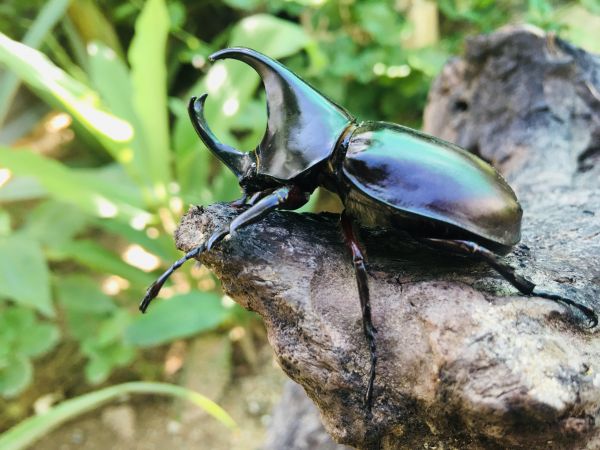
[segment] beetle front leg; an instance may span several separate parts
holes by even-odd
[[[214,244],[218,243],[229,234],[233,233],[237,229],[250,223],[258,219],[264,215],[280,206],[285,206],[291,201],[296,201],[298,188],[284,186],[267,195],[248,209],[232,220],[232,222],[216,231],[210,236],[208,240],[190,251],[183,257],[177,261],[158,278],[148,289],[138,308],[144,313],[151,302],[159,293],[167,279],[188,260],[195,258],[205,251],[210,250]],[[295,194],[290,197],[290,193]]]
[[[573,300],[566,298],[554,293],[539,289],[535,284],[526,278],[516,273],[515,268],[502,261],[499,256],[486,248],[472,241],[439,239],[427,238],[422,240],[424,243],[447,249],[468,256],[474,257],[484,261],[493,268],[505,279],[523,294],[530,296],[537,296],[574,307],[583,313],[591,323],[592,328],[598,324],[598,316],[593,310]]]
[[[247,199],[248,201],[249,195],[245,192],[243,192],[242,196],[239,198],[230,202],[229,205],[235,208],[240,208],[247,204]]]
[[[365,402],[369,411],[371,410],[375,373],[377,358],[375,335],[377,331],[373,325],[372,318],[367,273],[362,252],[355,232],[352,218],[344,211],[341,215],[341,225],[344,235],[346,244],[351,251],[361,306],[363,331],[368,343],[370,352],[371,363],[368,386],[365,396]]]

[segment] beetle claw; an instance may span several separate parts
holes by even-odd
[[[595,311],[588,307],[582,304],[575,301],[550,292],[534,289],[532,295],[540,297],[559,302],[564,304],[575,308],[585,315],[589,323],[592,324],[587,328],[595,328],[598,324],[598,316]]]
[[[160,284],[156,281],[151,284],[139,306],[139,310],[143,313],[145,313],[151,302],[158,294],[162,286],[162,283]]]

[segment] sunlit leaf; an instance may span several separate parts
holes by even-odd
[[[138,315],[126,331],[126,338],[128,342],[138,346],[150,346],[165,343],[177,338],[187,337],[203,331],[208,331],[220,325],[231,313],[222,306],[219,296],[213,293],[203,292],[194,292],[186,294],[175,296],[167,300],[157,300],[145,315]]]
[[[33,48],[38,48],[44,38],[52,29],[64,14],[69,4],[69,0],[48,0],[43,7],[29,28],[22,40],[23,44],[27,45]],[[19,86],[19,78],[13,73],[5,73],[1,79],[0,88],[0,126],[2,125],[10,106]]]
[[[155,185],[155,193],[160,201],[166,198],[167,186],[170,180],[170,148],[167,100],[167,73],[165,61],[166,49],[166,43],[170,27],[169,16],[164,0],[148,0],[136,22],[135,29],[135,34],[128,53],[131,69],[131,77],[133,104],[145,136],[146,158],[139,162],[142,167],[148,170],[147,175]]]
[[[127,222],[137,218],[143,218],[150,220],[150,215],[142,209],[143,205],[141,194],[114,183],[107,183],[104,174],[90,170],[80,169],[72,169],[56,161],[28,151],[21,150],[17,151],[4,147],[0,147],[0,158],[3,166],[12,170],[16,175],[35,176],[53,198],[58,200],[73,204],[93,216],[102,217],[114,217]]]
[[[303,28],[296,23],[278,18],[268,14],[258,14],[244,18],[238,22],[232,31],[229,46],[243,46],[251,48],[266,54],[274,58],[279,58],[291,55],[305,47],[310,40],[310,38]]]
[[[122,51],[118,36],[110,20],[104,15],[99,3],[94,0],[70,0],[69,17],[73,22],[78,36],[83,45],[96,41],[100,42],[114,50],[117,54],[122,55]]]
[[[133,159],[132,163],[136,168],[135,173],[143,175],[136,180],[143,187],[150,197],[154,196],[153,192],[155,180],[152,175],[152,155],[149,151],[148,141],[145,128],[142,124],[134,108],[132,96],[132,86],[127,66],[112,49],[99,42],[93,42],[87,47],[91,81],[110,111],[129,122],[135,130],[131,143],[131,147],[133,151]]]
[[[0,202],[12,202],[38,199],[47,196],[47,192],[40,184],[34,176],[14,176],[7,183],[0,188]]]
[[[120,236],[128,241],[139,245],[149,252],[156,255],[165,261],[169,262],[175,258],[179,258],[181,254],[173,245],[173,238],[168,234],[162,234],[154,238],[149,237],[147,233],[143,230],[139,230],[135,229],[128,224],[112,219],[96,219],[95,224],[105,230]]]
[[[112,400],[128,394],[153,394],[174,396],[192,402],[229,428],[236,428],[236,424],[228,413],[211,400],[196,392],[177,386],[161,383],[131,382],[105,388],[64,402],[52,408],[44,414],[29,418],[15,426],[0,436],[0,447],[4,450],[19,450],[27,448],[40,438],[67,421],[96,408]]]
[[[54,316],[54,309],[51,301],[48,269],[41,248],[37,242],[22,235],[13,234],[7,237],[0,237],[0,285],[0,296],[8,297],[21,304],[33,307],[46,316]]]
[[[76,80],[54,64],[42,53],[9,38],[0,32],[0,62],[11,70],[46,100],[67,112],[85,129],[118,161],[133,170],[131,163],[133,156],[130,142],[133,137],[134,131],[130,124],[103,109],[97,94],[87,86]]]
[[[72,259],[96,271],[107,274],[115,274],[127,280],[138,287],[144,287],[150,284],[153,280],[153,276],[142,271],[128,264],[117,255],[96,242],[91,240],[77,240],[65,244],[61,249],[63,258],[67,258]]]

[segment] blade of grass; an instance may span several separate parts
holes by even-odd
[[[133,175],[144,176],[144,173],[135,173],[135,167],[131,165],[133,154],[129,144],[135,132],[129,123],[105,111],[102,107],[97,93],[84,84],[77,81],[51,62],[44,54],[9,38],[0,32],[0,61],[19,76],[26,83],[51,104],[56,106],[66,111],[85,129],[118,161]]]
[[[38,48],[43,41],[46,35],[53,29],[56,24],[64,15],[69,4],[69,0],[49,0],[44,6],[23,38],[22,42],[32,48]],[[0,84],[0,128],[5,119],[13,99],[18,89],[20,80],[14,73],[5,73]]]
[[[163,203],[167,198],[167,186],[171,180],[170,167],[169,132],[167,98],[166,44],[170,26],[169,15],[164,0],[148,0],[136,22],[134,38],[129,49],[128,56],[131,67],[131,77],[133,104],[142,126],[147,148],[142,154],[136,154],[133,162],[153,183],[155,196],[159,203]]]
[[[0,437],[0,447],[4,450],[20,450],[26,448],[48,433],[67,421],[102,405],[123,395],[130,394],[149,394],[174,396],[189,401],[201,408],[230,429],[236,429],[237,425],[228,413],[215,403],[206,397],[194,391],[177,386],[164,383],[138,382],[130,382],[106,388],[68,400],[52,408],[47,413],[29,418],[10,429]]]
[[[139,269],[129,264],[122,259],[115,253],[94,241],[87,239],[81,239],[66,243],[51,256],[57,259],[63,259],[67,258],[72,259],[92,269],[93,271],[117,275],[129,281],[135,286],[139,288],[144,288],[152,282],[154,276]]]
[[[72,169],[56,161],[25,150],[14,150],[0,146],[0,159],[2,166],[11,170],[15,175],[30,176],[35,177],[51,196],[58,200],[76,205],[83,211],[97,217],[113,217],[127,223],[134,221],[138,223],[149,222],[153,217],[143,209],[143,202],[140,194],[132,189],[125,189],[117,183],[107,183],[106,178],[100,173],[96,174],[91,170],[84,170]]]
[[[144,192],[147,196],[148,201],[152,202],[154,196],[153,187],[155,180],[151,175],[150,168],[152,156],[148,150],[148,141],[145,131],[132,103],[131,93],[132,89],[129,71],[125,63],[113,50],[102,43],[98,41],[88,44],[87,49],[90,76],[92,83],[111,112],[128,121],[133,127],[135,131],[131,144],[133,152],[133,164],[138,168],[138,172],[147,175],[138,180],[139,185],[144,186]]]

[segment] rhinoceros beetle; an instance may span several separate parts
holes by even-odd
[[[402,230],[421,243],[484,261],[524,295],[540,297],[570,305],[581,311],[595,327],[598,321],[594,311],[570,299],[537,288],[535,284],[521,276],[498,256],[506,254],[520,241],[522,210],[513,190],[493,167],[460,147],[406,127],[386,122],[358,122],[347,112],[277,61],[249,48],[229,48],[211,54],[210,61],[232,58],[248,64],[260,75],[266,92],[268,119],[265,135],[255,151],[242,152],[218,141],[205,120],[204,107],[207,94],[191,99],[188,110],[194,128],[206,146],[237,176],[244,195],[235,204],[249,206],[228,225],[215,231],[206,242],[188,252],[151,285],[140,305],[143,313],[170,275],[186,261],[196,257],[239,228],[257,220],[275,209],[296,209],[305,204],[316,187],[321,186],[339,196],[345,208],[340,218],[341,228],[352,256],[362,313],[363,330],[369,347],[371,363],[365,401],[370,411],[377,358],[375,330],[372,322],[369,298],[368,277],[362,250],[357,238],[356,225]]]

